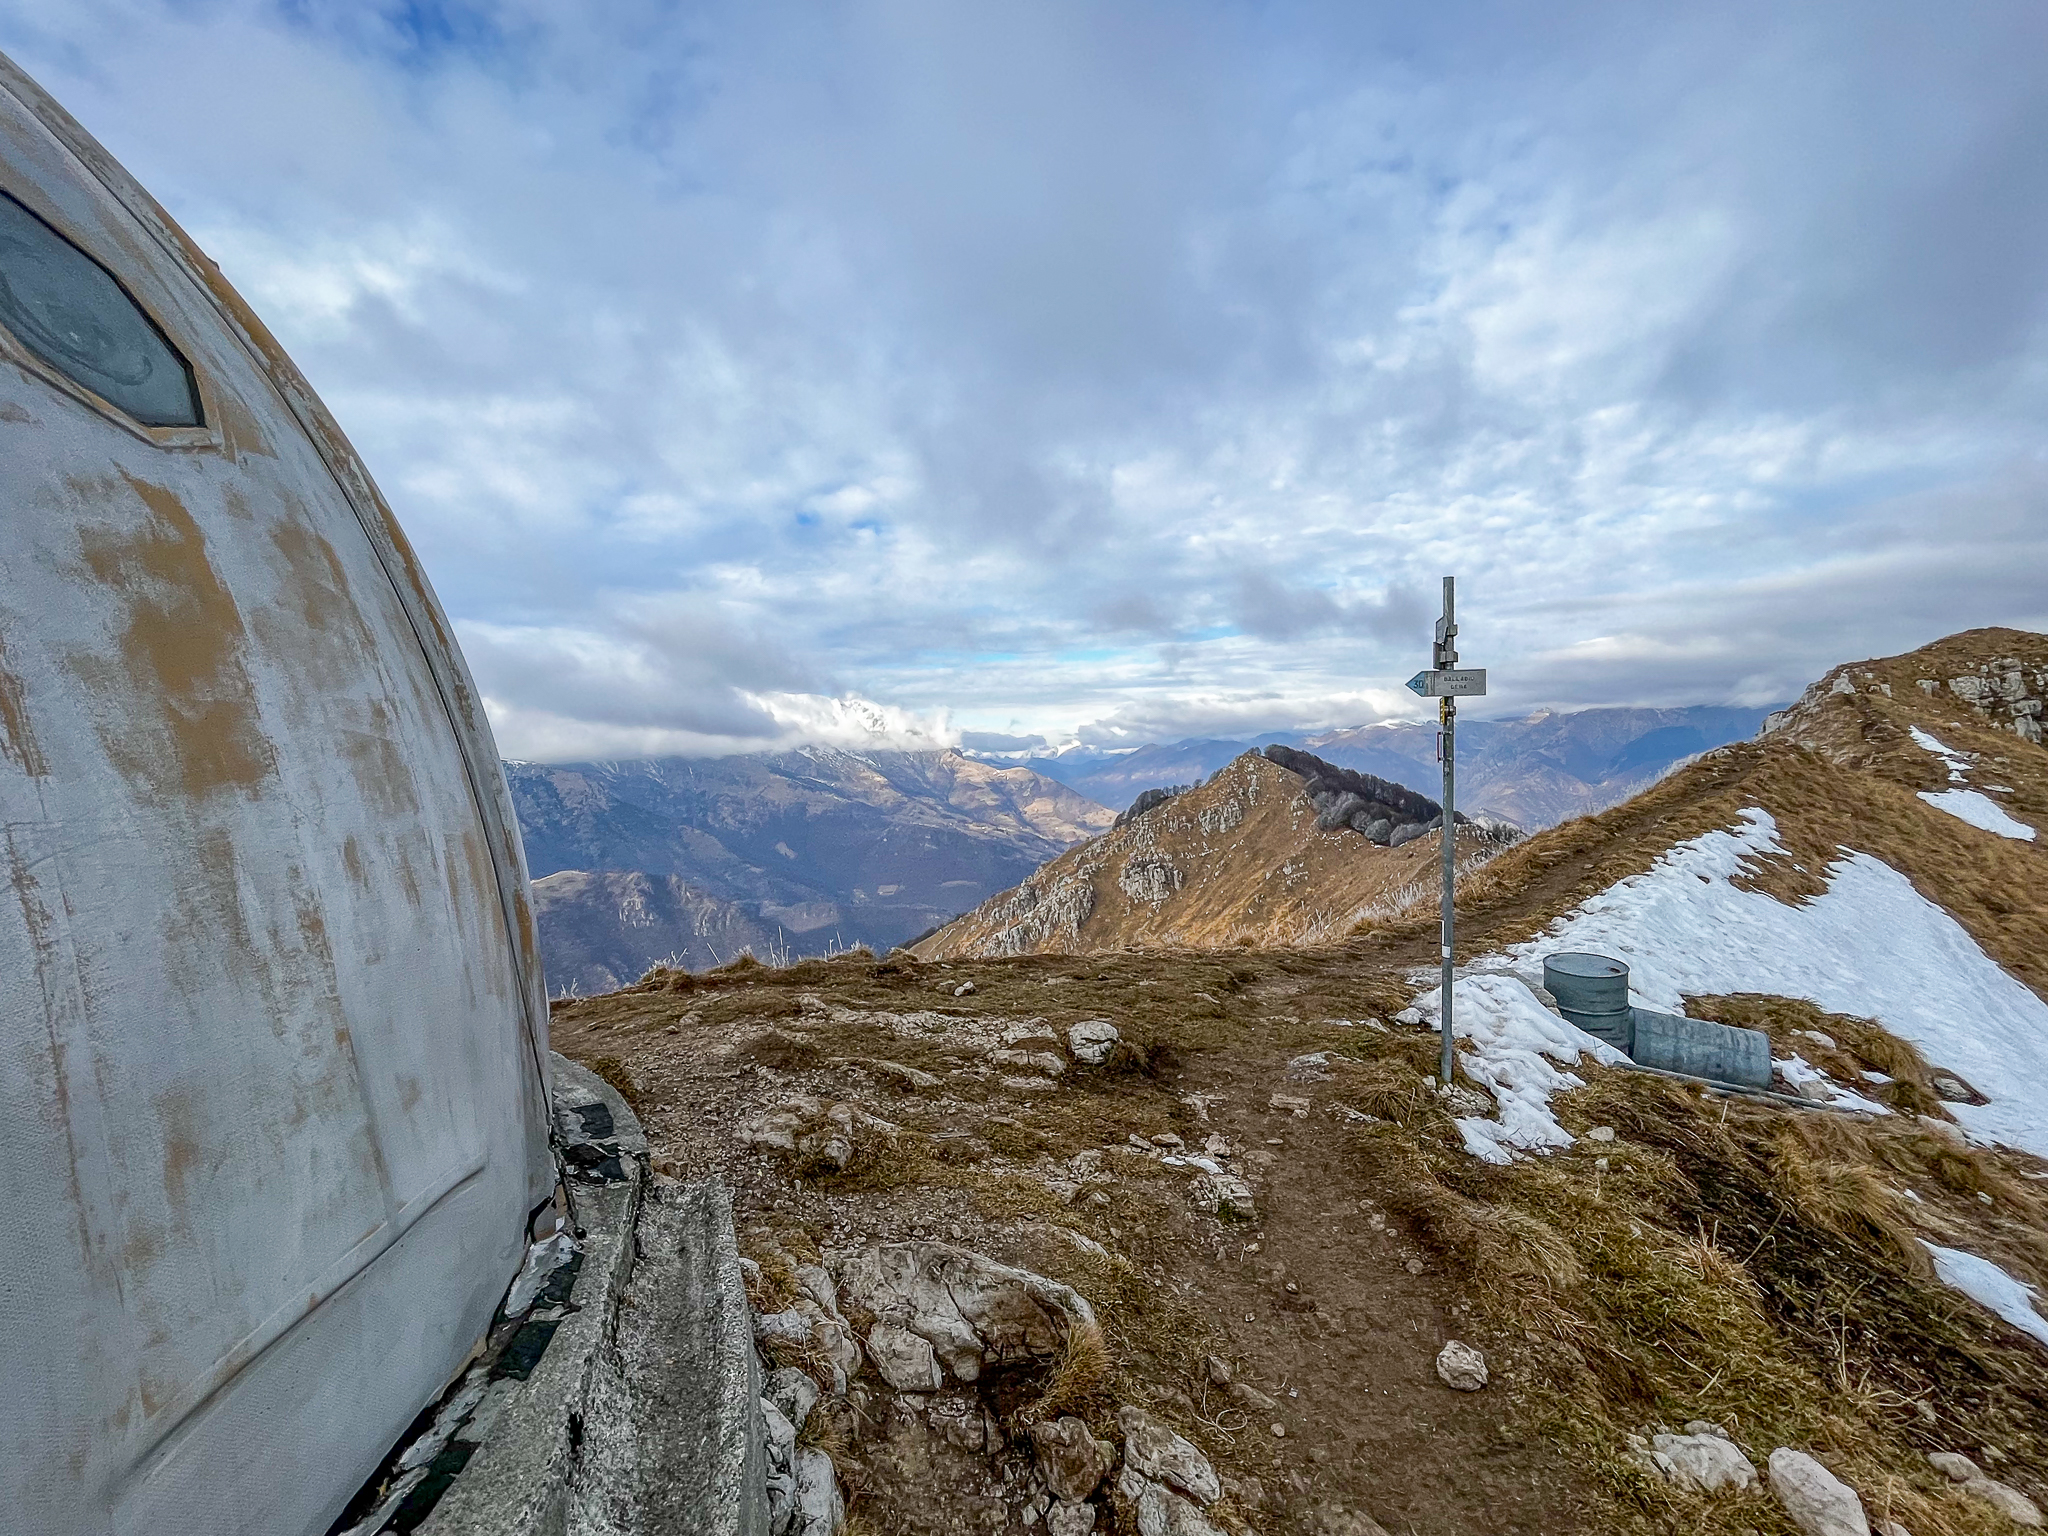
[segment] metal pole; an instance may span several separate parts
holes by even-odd
[[[1440,698],[1440,720],[1442,735],[1442,823],[1440,834],[1442,861],[1441,934],[1441,1030],[1440,1083],[1448,1090],[1454,1073],[1453,976],[1455,849],[1455,746],[1456,702],[1451,696]],[[1435,649],[1435,666],[1440,669],[1456,667],[1455,577],[1443,577],[1443,612]]]

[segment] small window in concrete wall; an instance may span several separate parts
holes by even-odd
[[[106,269],[8,194],[0,193],[0,323],[35,358],[147,427],[198,427],[204,422],[191,369],[144,310]]]

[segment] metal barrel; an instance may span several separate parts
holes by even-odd
[[[1544,985],[1556,1000],[1561,1014],[1576,1026],[1626,1053],[1632,1053],[1634,1016],[1628,1000],[1629,966],[1616,958],[1580,952],[1560,952],[1544,960]]]
[[[1759,1031],[1635,1008],[1631,1057],[1642,1065],[1727,1083],[1766,1088],[1773,1083],[1769,1036]]]

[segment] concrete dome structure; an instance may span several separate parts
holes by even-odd
[[[8,61],[0,57],[0,627],[0,831],[9,890],[0,902],[0,1162],[8,1176],[8,1253],[0,1283],[0,1528],[20,1532],[287,1535],[323,1531],[408,1423],[460,1369],[523,1258],[530,1216],[554,1191],[544,1076],[546,1011],[517,829],[487,724],[444,615],[370,478],[305,381],[204,255],[94,141]]]

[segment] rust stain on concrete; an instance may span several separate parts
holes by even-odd
[[[202,1114],[193,1089],[174,1086],[156,1097],[155,1102],[162,1144],[162,1181],[168,1208],[181,1217],[188,1216],[195,1177],[203,1171],[204,1145],[201,1129]]]
[[[31,777],[45,777],[48,773],[47,762],[37,741],[27,711],[25,690],[20,680],[9,667],[4,639],[0,639],[0,755],[11,761]]]
[[[245,666],[246,633],[239,609],[210,561],[199,524],[174,492],[123,472],[121,478],[151,513],[147,527],[133,535],[94,528],[80,534],[87,569],[127,604],[128,622],[120,642],[121,671],[127,684],[115,704],[126,720],[154,715],[162,724],[170,751],[168,762],[153,744],[113,725],[104,730],[109,753],[126,777],[162,798],[178,795],[195,800],[221,790],[254,791],[272,771],[272,755],[263,733],[255,692]],[[89,684],[111,682],[90,665],[82,670]]]
[[[213,392],[209,402],[213,408],[213,424],[220,433],[226,450],[235,457],[250,456],[275,457],[275,453],[256,416],[234,390],[222,389]]]

